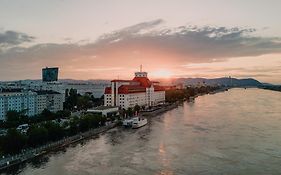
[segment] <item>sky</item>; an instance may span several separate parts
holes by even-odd
[[[41,68],[58,66],[60,70],[59,78],[84,79],[131,79],[134,72],[139,70],[139,66],[143,64],[143,69],[148,72],[151,78],[192,77],[199,77],[212,78],[230,76],[238,78],[254,78],[262,82],[281,84],[281,45],[280,0],[147,0],[54,0],[0,0],[0,81],[26,79],[41,79]]]

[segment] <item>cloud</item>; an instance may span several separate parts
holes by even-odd
[[[177,55],[187,62],[207,62],[220,61],[227,58],[251,56],[258,56],[266,54],[279,53],[281,52],[281,39],[276,37],[264,37],[252,36],[257,29],[245,29],[236,27],[232,28],[220,27],[213,27],[209,26],[205,27],[191,26],[183,26],[171,29],[165,29],[141,33],[142,28],[138,25],[126,29],[106,36],[106,38],[101,38],[96,44],[96,46],[101,47],[103,52],[122,50],[122,48],[127,48],[127,50],[138,50],[141,52],[159,52],[159,51]],[[145,25],[147,29],[149,25]]]
[[[6,31],[1,33],[0,34],[0,48],[3,47],[15,46],[26,42],[30,42],[34,40],[35,38],[35,37],[27,35],[27,34],[14,31]]]
[[[27,47],[20,47],[19,45],[26,42],[30,42],[35,38],[26,34],[10,31],[0,33],[0,48],[6,46],[13,46],[0,53],[0,59],[1,63],[0,68],[0,79],[8,72],[11,76],[24,75],[27,71],[29,75],[40,74],[41,67],[50,66],[60,66],[67,77],[84,77],[85,71],[73,71],[86,69],[94,74],[87,74],[87,77],[96,75],[94,69],[99,70],[101,66],[106,69],[110,69],[110,67],[122,67],[125,65],[129,68],[135,67],[142,63],[149,69],[157,67],[164,67],[182,65],[189,63],[206,63],[224,61],[230,58],[254,56],[252,57],[268,54],[281,53],[281,38],[277,37],[268,37],[256,36],[256,29],[235,27],[231,28],[224,27],[204,26],[181,26],[173,28],[162,27],[164,22],[161,18],[153,21],[144,22],[102,35],[95,42],[67,42],[62,44],[48,43],[35,45]]]

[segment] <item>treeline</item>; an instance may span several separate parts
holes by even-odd
[[[52,121],[47,121],[30,125],[26,133],[22,133],[16,129],[12,128],[8,129],[6,136],[0,136],[0,154],[4,155],[5,154],[13,154],[18,153],[23,150],[39,146],[40,145],[46,144],[50,142],[56,141],[69,136],[72,136],[80,132],[84,132],[97,127],[104,126],[107,119],[101,115],[97,114],[83,114],[80,118],[76,117],[72,117],[65,121],[66,122],[61,122],[62,119],[57,119],[56,122]]]
[[[261,86],[260,88],[268,90],[279,91],[281,92],[281,86],[276,85],[274,86]]]
[[[68,88],[65,93],[65,97],[64,108],[66,110],[74,111],[79,110],[85,110],[94,107],[103,105],[103,101],[104,99],[103,95],[101,98],[95,98],[93,95],[89,94],[82,95],[78,93],[76,89],[72,89],[68,90]]]
[[[221,88],[222,87],[216,86],[217,87],[209,86],[203,86],[199,87],[187,87],[184,89],[175,89],[167,90],[165,94],[166,102],[170,102],[183,101],[184,99],[188,99],[190,97],[197,96],[195,95],[202,94],[206,94],[212,92]]]
[[[137,103],[133,108],[129,107],[126,111],[125,109],[121,110],[120,111],[120,116],[122,116],[122,118],[128,118],[134,116],[135,114],[139,114],[140,111],[145,109],[145,106],[139,106]]]
[[[69,110],[63,110],[55,112],[52,112],[46,109],[44,109],[41,113],[32,117],[28,117],[25,113],[27,112],[23,111],[20,111],[20,112],[12,110],[8,111],[6,115],[5,121],[1,120],[0,123],[0,128],[9,128],[16,127],[21,124],[29,124],[40,123],[40,122],[53,120],[61,118],[66,118],[70,117],[71,113]]]

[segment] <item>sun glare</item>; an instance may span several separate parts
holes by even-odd
[[[150,74],[154,77],[157,78],[171,78],[172,74],[172,72],[168,70],[156,70],[158,71],[154,71]]]

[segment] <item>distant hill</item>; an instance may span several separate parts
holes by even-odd
[[[177,84],[181,83],[185,85],[195,85],[200,84],[213,85],[217,85],[234,86],[242,87],[247,86],[261,86],[262,84],[262,83],[252,78],[243,79],[239,79],[233,78],[224,77],[222,78],[207,79],[205,78],[179,78],[174,80],[173,83],[173,84]]]

